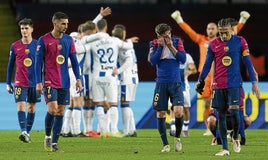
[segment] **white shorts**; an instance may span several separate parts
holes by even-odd
[[[135,99],[136,92],[137,86],[137,84],[128,84],[126,85],[121,85],[120,90],[121,94],[120,95],[122,101],[134,101]]]
[[[93,77],[92,86],[92,97],[94,102],[101,102],[105,100],[106,100],[109,102],[117,103],[118,101],[118,86],[117,77]]]
[[[75,97],[79,97],[82,95],[79,93],[77,93],[76,88],[76,78],[73,72],[72,68],[68,68],[70,69],[67,71],[69,71],[70,81],[70,97],[71,99]]]
[[[190,91],[189,90],[185,90],[184,92],[183,90],[184,100],[184,107],[191,107],[190,95]]]

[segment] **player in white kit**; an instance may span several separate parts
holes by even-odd
[[[135,100],[136,90],[139,82],[138,73],[137,60],[134,48],[133,48],[126,51],[121,51],[123,55],[131,55],[129,61],[128,58],[122,56],[118,58],[119,66],[121,67],[125,65],[129,67],[124,69],[124,71],[120,70],[120,88],[119,98],[120,96],[121,105],[123,120],[124,127],[123,134],[125,136],[132,137],[136,137],[137,135],[134,117],[133,111],[131,107],[130,106],[130,102]],[[112,30],[112,35],[121,39],[121,40],[125,40],[126,38],[126,29],[124,25],[118,24],[116,26],[115,24],[113,31]]]
[[[90,52],[86,53],[84,68],[85,71],[91,68],[93,77],[92,85],[93,101],[97,103],[97,113],[99,126],[101,134],[106,134],[108,131],[107,124],[107,120],[104,111],[104,102],[106,99],[110,106],[109,113],[110,111],[111,126],[111,130],[112,136],[118,133],[118,99],[117,97],[118,93],[117,73],[118,74],[117,66],[117,62],[119,54],[119,49],[130,49],[134,46],[130,39],[128,42],[124,42],[117,38],[108,36],[107,31],[107,22],[104,18],[97,23],[98,32],[96,34],[106,34],[107,36],[106,38],[102,38],[89,44]],[[94,59],[90,60],[91,56]]]

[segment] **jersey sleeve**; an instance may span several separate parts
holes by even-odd
[[[10,51],[8,63],[7,72],[7,77],[6,82],[7,84],[11,84],[12,75],[14,67],[15,61],[15,54],[13,46],[11,46]]]
[[[250,79],[253,84],[256,83],[257,83],[257,78],[256,80],[255,72],[250,56],[250,54],[247,41],[242,37],[241,38],[241,48],[243,57],[243,61],[246,67],[249,74]]]
[[[36,83],[41,83],[42,81],[42,74],[43,60],[45,52],[45,46],[42,36],[38,41],[36,52],[35,63],[36,80]]]
[[[179,23],[180,28],[190,37],[190,39],[196,43],[199,43],[200,39],[200,38],[203,36],[199,34],[190,27],[187,23],[183,21],[184,22]]]
[[[200,81],[205,79],[210,71],[214,57],[214,53],[213,55],[211,44],[208,46],[208,50],[204,66],[203,67],[203,68],[198,80]]]

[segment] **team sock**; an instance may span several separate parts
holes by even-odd
[[[61,115],[57,115],[54,117],[53,130],[52,143],[58,143],[58,141],[60,134],[63,122],[63,116]]]
[[[157,118],[158,120],[158,129],[163,145],[163,146],[168,145],[168,142],[166,132],[166,121],[165,123],[166,119],[165,117],[163,118]]]
[[[180,138],[181,130],[182,132],[183,120],[183,116],[182,116],[179,118],[175,117],[175,122],[176,130],[175,137]]]
[[[45,132],[46,136],[50,136],[51,134],[52,126],[54,119],[54,115],[51,115],[48,111],[45,118]]]
[[[35,112],[32,113],[28,112],[27,115],[27,126],[26,124],[27,133],[29,134],[32,128],[34,122],[35,116]]]
[[[238,138],[238,134],[239,130],[240,119],[239,110],[237,109],[230,109],[231,117],[232,124],[233,130],[233,138],[236,139]]]
[[[221,139],[222,145],[222,149],[228,150],[227,135],[226,120],[226,116],[224,112],[220,112],[219,110],[218,114],[219,118],[218,125],[218,127]]]
[[[22,132],[25,131],[26,131],[26,116],[24,111],[18,111],[18,119],[20,128]]]

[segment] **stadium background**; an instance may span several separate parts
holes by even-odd
[[[1,23],[0,28],[0,83],[0,112],[2,116],[0,116],[1,125],[0,129],[17,129],[16,105],[12,96],[5,91],[6,67],[11,43],[20,38],[20,34],[17,25],[17,21],[25,17],[33,19],[34,23],[34,30],[33,37],[37,39],[45,33],[51,31],[52,27],[51,19],[53,12],[60,11],[67,13],[70,19],[67,33],[77,30],[77,26],[87,20],[92,19],[98,14],[101,6],[105,7],[108,6],[112,8],[112,15],[107,17],[109,34],[113,26],[118,23],[123,24],[127,27],[127,37],[140,36],[140,41],[135,46],[138,62],[140,82],[141,81],[137,94],[136,102],[133,102],[135,116],[138,128],[154,128],[155,122],[154,113],[151,109],[150,105],[154,87],[155,69],[147,62],[148,46],[149,41],[155,38],[154,27],[160,23],[168,23],[173,27],[172,34],[181,37],[184,41],[186,51],[190,53],[198,66],[199,58],[199,53],[198,46],[190,40],[188,36],[180,29],[170,15],[174,10],[179,9],[185,21],[198,33],[205,34],[206,26],[208,22],[217,22],[219,19],[227,17],[239,18],[240,11],[244,10],[248,11],[251,15],[245,26],[239,34],[245,37],[248,41],[255,67],[260,75],[262,99],[258,101],[251,95],[246,104],[248,109],[246,113],[250,115],[254,122],[250,128],[253,129],[263,128],[267,129],[268,117],[268,105],[267,101],[268,77],[267,70],[268,72],[268,41],[266,31],[268,27],[267,21],[268,11],[268,0],[200,0],[165,0],[109,0],[105,1],[97,0],[22,0],[0,0],[0,19]],[[200,110],[200,101],[198,101],[196,94],[192,89],[192,94],[191,124],[190,128],[204,128],[202,117]],[[43,129],[44,113],[46,109],[43,98],[43,102],[39,105],[37,111],[40,115],[36,117],[35,129]],[[193,89],[198,73],[189,77]],[[248,81],[247,74],[243,65],[241,67],[244,81]],[[245,83],[245,89],[248,94],[251,90],[249,83]]]

